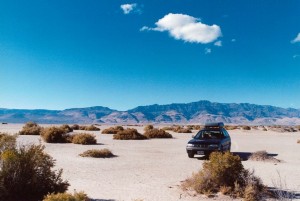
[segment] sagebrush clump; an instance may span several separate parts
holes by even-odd
[[[80,128],[81,127],[77,124],[75,124],[70,127],[74,130],[79,130]]]
[[[6,133],[0,133],[0,156],[4,150],[10,150],[15,149],[16,143],[16,141],[17,135],[10,135]]]
[[[242,126],[242,129],[245,130],[251,130],[251,127],[249,126]]]
[[[258,161],[276,162],[280,162],[281,161],[277,159],[270,155],[264,150],[260,151],[257,151],[251,154],[249,158],[249,160]]]
[[[253,172],[248,172],[250,171],[244,169],[239,156],[235,156],[229,152],[222,153],[220,152],[213,152],[210,156],[210,160],[203,163],[203,169],[193,175],[191,178],[187,179],[183,186],[186,189],[190,188],[201,194],[216,193],[221,191],[227,194],[238,197],[242,197],[246,199],[253,198],[253,201],[258,201],[264,192],[265,188],[260,179],[254,176]]]
[[[144,131],[146,131],[154,129],[154,126],[152,125],[147,125],[144,127]]]
[[[119,133],[113,135],[113,139],[120,140],[142,140],[147,139],[147,137],[139,133],[138,132],[136,129],[130,128],[128,128],[122,131],[117,132]]]
[[[65,124],[61,126],[59,126],[63,129],[64,129],[66,133],[73,132],[73,127],[72,129],[69,125]]]
[[[116,134],[120,131],[123,131],[125,129],[121,126],[114,126],[116,127],[111,127],[103,130],[102,133],[103,134]]]
[[[146,133],[145,131],[144,136],[146,136],[148,138],[172,138],[173,136],[169,133],[164,130],[160,129],[159,129],[153,128],[155,129],[150,129],[146,130]]]
[[[52,127],[44,128],[41,133],[41,136],[44,141],[48,143],[69,143],[71,142],[71,138],[69,134],[68,135],[67,130],[61,127],[57,127],[53,126]]]
[[[40,135],[41,131],[42,131],[42,127],[40,127],[37,123],[33,122],[27,122],[23,127],[21,131],[18,133],[21,135]]]
[[[62,173],[62,169],[56,171],[52,170],[55,164],[55,160],[49,155],[44,152],[44,146],[40,145],[27,145],[13,146],[14,143],[12,139],[6,141],[8,144],[1,145],[0,165],[0,200],[11,201],[17,201],[22,200],[31,201],[42,200],[44,196],[50,193],[54,193],[65,192],[70,184],[66,181],[63,181],[61,177]],[[1,138],[3,141],[4,137],[2,134]]]
[[[88,150],[80,154],[79,155],[83,157],[87,157],[102,158],[108,158],[116,156],[108,149],[103,149],[97,150],[99,149],[91,149],[93,150]]]
[[[97,127],[93,125],[88,125],[90,126],[79,126],[79,130],[92,131],[100,131],[100,128]]]
[[[72,143],[76,144],[89,145],[96,144],[97,142],[96,138],[95,137],[97,136],[87,133],[80,133],[72,135]]]
[[[74,192],[74,194],[68,193],[56,193],[58,194],[52,193],[47,195],[43,200],[44,201],[90,201],[90,200],[86,193],[82,192]]]

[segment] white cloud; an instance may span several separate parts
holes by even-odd
[[[124,15],[125,14],[128,14],[132,12],[133,10],[134,12],[134,10],[137,6],[137,4],[135,3],[131,4],[124,4],[119,7],[123,10]]]
[[[205,44],[210,43],[214,41],[218,38],[222,36],[221,30],[219,26],[214,24],[215,25],[207,25],[200,22],[200,19],[188,15],[182,14],[177,14],[169,13],[155,23],[156,27],[152,28],[145,26],[140,29],[140,31],[150,30],[163,32],[165,31],[169,32],[170,36],[178,40],[182,40],[186,42],[195,43],[200,43]]]
[[[205,48],[204,52],[205,50],[205,54],[209,54],[213,51],[209,48]]]
[[[220,41],[217,41],[213,44],[216,46],[221,47],[222,45],[222,41],[218,40]]]
[[[291,43],[295,43],[300,42],[300,34],[299,32],[295,39],[292,40]]]
[[[233,38],[231,41],[232,42],[236,42],[236,39]]]
[[[293,55],[293,58],[296,59],[298,57],[300,57],[300,55]]]

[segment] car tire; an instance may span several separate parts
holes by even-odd
[[[192,153],[188,153],[188,157],[190,158],[194,158],[194,154]]]

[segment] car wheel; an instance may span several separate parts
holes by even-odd
[[[188,153],[188,157],[190,158],[194,158],[194,154],[192,153]]]

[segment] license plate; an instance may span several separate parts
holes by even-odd
[[[197,151],[197,154],[200,155],[204,155],[204,151]]]

